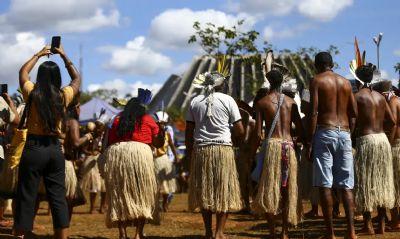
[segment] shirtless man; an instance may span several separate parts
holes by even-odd
[[[354,185],[354,171],[352,149],[350,130],[353,126],[352,119],[357,117],[357,107],[350,82],[346,79],[332,71],[333,65],[333,61],[331,55],[326,52],[320,52],[315,57],[315,65],[318,74],[313,79],[310,86],[311,113],[310,117],[311,119],[308,138],[308,143],[309,153],[312,145],[313,155],[309,158],[313,160],[313,186],[319,187],[321,204],[326,225],[326,234],[324,238],[329,239],[335,238],[333,224],[333,217],[332,212],[333,206],[332,187],[337,188],[341,190],[348,224],[347,233],[348,238],[356,238],[353,219],[354,215],[353,189]]]
[[[384,81],[379,83],[375,89],[385,97],[390,107],[392,113],[396,123],[395,131],[394,129],[390,138],[392,143],[393,168],[394,172],[394,178],[396,179],[400,178],[400,116],[400,99],[396,96],[392,90],[392,85],[391,81]],[[395,205],[391,212],[391,220],[390,224],[392,229],[398,231],[400,228],[399,216],[400,198],[400,180],[395,180],[394,184],[395,186]],[[385,132],[386,131],[389,125],[388,126],[386,122]]]
[[[264,97],[256,103],[256,134],[254,140],[252,151],[252,155],[255,155],[261,140],[264,121],[266,126],[265,133],[267,136],[272,128],[271,137],[266,139],[267,148],[264,158],[263,167],[259,183],[258,192],[255,201],[255,210],[259,213],[267,214],[270,229],[270,233],[275,239],[275,221],[274,216],[278,214],[280,208],[282,211],[282,217],[283,221],[281,238],[288,238],[288,223],[295,225],[297,224],[297,200],[298,196],[297,183],[297,161],[294,146],[292,139],[295,136],[291,134],[291,125],[295,122],[297,135],[302,138],[303,129],[297,105],[293,99],[283,94],[280,89],[283,79],[282,74],[276,70],[272,70],[266,74],[266,76],[271,86],[270,92]],[[274,127],[273,121],[280,107],[279,114]]]
[[[388,139],[384,131],[384,121],[389,127],[389,135],[391,135],[395,128],[395,120],[388,104],[383,96],[379,93],[371,89],[368,85],[372,80],[375,67],[370,64],[358,67],[355,74],[364,84],[363,88],[355,95],[358,108],[357,131],[355,168],[356,172],[356,194],[355,199],[358,211],[363,212],[364,226],[362,233],[369,234],[375,234],[371,218],[371,213],[374,208],[378,207],[378,219],[379,225],[377,233],[383,234],[385,230],[385,218],[386,212],[385,207],[393,208],[394,204],[394,192],[393,169],[391,147]]]

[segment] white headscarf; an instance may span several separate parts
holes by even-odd
[[[206,99],[207,105],[207,115],[208,117],[212,117],[212,105],[213,105],[215,88],[222,85],[225,81],[227,78],[222,74],[218,72],[207,72],[202,74],[201,74],[196,77],[193,82],[193,84],[196,88],[200,88],[205,90]]]

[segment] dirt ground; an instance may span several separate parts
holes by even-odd
[[[201,215],[197,213],[191,213],[187,211],[187,194],[176,194],[170,207],[170,212],[163,215],[163,221],[161,226],[150,225],[146,225],[145,232],[149,239],[173,238],[192,239],[202,238],[203,232],[203,227]],[[118,229],[107,229],[104,222],[104,215],[100,214],[88,214],[88,205],[76,208],[72,219],[70,231],[70,238],[100,239],[111,238],[118,238]],[[256,220],[252,215],[245,215],[233,214],[230,217],[226,227],[226,231],[230,238],[269,238],[266,220]],[[318,238],[323,235],[324,227],[322,217],[314,220],[306,220],[297,227],[290,230],[290,238]],[[51,238],[52,230],[51,217],[46,215],[47,209],[47,203],[43,202],[36,221],[35,238],[45,239]],[[334,221],[338,238],[342,238],[346,229],[346,225],[344,217]],[[400,233],[395,233],[391,232],[383,236],[370,237],[362,236],[358,238],[385,238],[396,239],[400,238]],[[12,228],[0,228],[0,238],[13,238],[10,234]],[[360,221],[356,221],[357,231],[363,226]],[[133,237],[134,229],[130,228],[128,232]],[[304,204],[306,210],[310,205]]]

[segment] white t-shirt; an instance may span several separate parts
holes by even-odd
[[[212,117],[207,117],[207,101],[205,95],[198,95],[192,100],[186,115],[186,120],[196,123],[195,124],[194,140],[196,145],[200,146],[213,144],[232,145],[230,126],[241,119],[240,111],[235,101],[231,96],[221,93],[216,92],[213,96],[214,100],[212,106]]]

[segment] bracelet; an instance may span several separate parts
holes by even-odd
[[[38,59],[40,58],[38,54],[37,53],[32,56],[39,58]]]
[[[65,67],[68,68],[68,67],[73,65],[74,64],[70,61],[69,61],[65,63]]]

